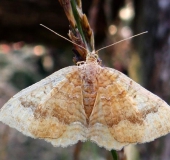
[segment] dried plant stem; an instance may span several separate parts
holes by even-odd
[[[66,15],[69,21],[70,25],[69,35],[70,39],[78,45],[75,45],[73,51],[74,51],[76,56],[75,56],[73,60],[76,64],[79,61],[85,61],[86,59],[87,52],[90,52],[94,50],[94,38],[92,30],[89,24],[88,20],[86,16],[82,11],[81,0],[59,0],[60,3],[64,9]],[[87,49],[85,50],[78,46],[79,45]]]
[[[86,43],[86,39],[85,39],[84,35],[80,21],[80,19],[77,11],[76,4],[75,0],[71,0],[71,4],[73,12],[77,25],[78,31],[79,31],[84,43]]]

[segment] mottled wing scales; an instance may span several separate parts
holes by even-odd
[[[101,67],[95,64],[88,68],[86,64],[83,66],[78,67],[76,66],[68,67],[56,72],[43,80],[23,90],[10,99],[2,108],[0,111],[0,121],[5,123],[29,136],[36,138],[42,138],[50,142],[55,146],[61,146],[65,147],[69,145],[74,144],[78,141],[84,141],[88,139],[109,150],[114,149],[119,150],[126,145],[134,143],[142,143],[151,141],[163,135],[167,134],[170,130],[170,108],[165,102],[155,95],[145,89],[120,72],[110,68]],[[90,112],[85,113],[85,108],[90,107]],[[92,100],[94,105],[90,105]]]
[[[82,101],[81,81],[79,76],[78,67],[74,66],[75,67],[68,67],[56,72],[50,76],[39,82],[23,90],[17,94],[7,102],[1,110],[0,115],[0,121],[4,122],[12,127],[17,129],[27,135],[36,138],[42,138],[46,140],[51,142],[54,146],[62,146],[64,147],[75,143],[79,140],[84,141],[86,140],[86,131],[84,127],[86,123],[86,119],[83,107]]]
[[[93,112],[91,116],[92,122],[91,124],[94,131],[99,127],[98,121],[103,123],[99,125],[106,130],[104,131],[109,130],[108,134],[114,139],[112,144],[106,144],[101,140],[95,140],[99,145],[103,146],[109,150],[113,148],[119,150],[124,146],[131,143],[142,143],[151,141],[163,135],[167,134],[170,130],[170,124],[168,123],[170,120],[170,109],[168,105],[162,100],[158,97],[145,89],[120,72],[110,68],[102,68],[98,80],[99,82],[98,99],[96,99],[96,105],[94,106],[94,110],[98,108],[102,109],[100,116],[97,116],[97,113]],[[95,137],[100,137],[101,135],[100,133],[96,133]],[[106,129],[105,124],[106,124],[108,129]],[[94,137],[90,138],[94,140]],[[114,145],[116,141],[117,145]],[[103,119],[100,117],[103,116]],[[111,140],[111,138],[107,141]]]
[[[110,110],[110,109],[108,110],[104,108],[103,107],[101,94],[99,93],[98,93],[96,98],[96,102],[93,109],[92,113],[90,117],[89,132],[89,134],[90,140],[96,143],[101,147],[104,147],[109,150],[114,149],[120,150],[123,147],[129,143],[119,143],[110,132],[109,123],[109,119],[106,118],[112,118],[110,117],[105,116],[111,114],[109,113],[107,115],[107,111],[109,112]]]

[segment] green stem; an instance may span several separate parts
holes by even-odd
[[[86,40],[84,35],[83,32],[81,25],[79,16],[76,8],[76,4],[75,0],[71,0],[71,3],[73,12],[77,25],[77,27],[82,37],[84,43],[86,44]]]
[[[118,156],[116,151],[115,150],[111,150],[111,155],[112,153],[113,160],[118,160]]]

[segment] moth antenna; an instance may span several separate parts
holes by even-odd
[[[125,39],[119,41],[107,46],[101,48],[96,51],[97,52],[106,48],[110,47],[114,45],[122,42],[130,39],[143,34],[148,33],[148,31],[147,31],[140,33]]]
[[[46,26],[42,24],[40,24],[40,25],[49,30],[60,37],[72,43],[73,44],[74,44],[82,48],[87,51],[88,50],[78,44],[74,42],[59,34]]]

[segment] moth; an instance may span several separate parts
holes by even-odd
[[[97,62],[98,56],[95,51],[87,53],[86,61],[76,66],[70,66],[62,69],[54,73],[48,77],[33,85],[21,91],[10,99],[0,110],[0,121],[18,130],[24,134],[31,137],[43,139],[53,144],[51,145],[66,147],[75,144],[79,141],[85,142],[85,141],[89,140],[108,150],[120,150],[125,146],[129,144],[143,143],[153,141],[153,140],[170,132],[170,127],[169,123],[170,119],[170,109],[167,103],[132,80],[122,73],[114,69],[106,67],[103,67]]]

